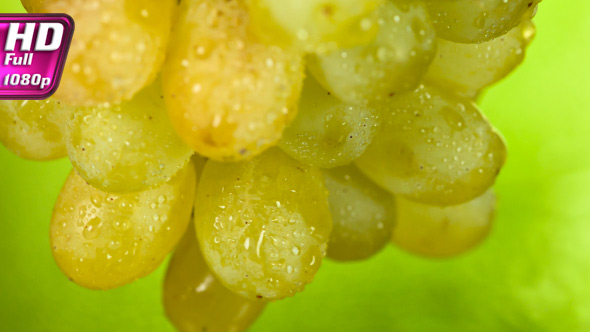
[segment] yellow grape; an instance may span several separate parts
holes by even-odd
[[[95,289],[110,289],[129,283],[148,274],[156,268],[181,238],[189,223],[196,181],[193,163],[187,165],[168,182],[158,187],[141,192],[125,194],[109,194],[93,187],[75,173],[71,172],[58,198],[51,221],[50,238],[53,255],[59,267],[71,280],[84,287]]]
[[[205,165],[195,201],[195,223],[198,238],[202,252],[209,266],[223,284],[231,290],[248,298],[272,300],[294,295],[311,282],[321,263],[332,226],[324,180],[319,169],[295,161],[275,147],[252,160],[235,163],[222,163],[210,161]]]
[[[392,192],[420,202],[436,205],[447,205],[463,203],[480,195],[492,185],[505,160],[506,150],[503,140],[484,117],[473,102],[467,99],[433,87],[422,85],[414,91],[396,96],[390,103],[383,105],[383,117],[382,128],[364,154],[356,160],[356,164],[367,176],[384,188]]]
[[[380,121],[379,113],[376,108],[368,106],[357,106],[343,103],[321,87],[314,79],[308,78],[305,82],[301,98],[300,97],[298,115],[285,131],[279,145],[290,156],[300,161],[310,165],[326,168],[339,166],[348,164],[362,154],[377,132]]]
[[[480,44],[467,44],[457,43],[441,39],[438,42],[437,54],[428,71],[425,80],[435,85],[447,88],[468,97],[472,97],[478,94],[482,89],[499,81],[511,72],[523,61],[526,48],[535,35],[535,28],[533,23],[528,20],[504,35]]]
[[[176,5],[176,0],[142,1],[99,0],[92,1],[70,0],[20,0],[27,11],[37,13],[66,13],[73,17],[76,25],[66,64],[59,88],[55,95],[56,99],[75,105],[95,105],[107,102],[114,103],[129,99],[138,91],[154,79],[163,61]]]
[[[540,0],[424,0],[429,10],[439,37],[461,43],[480,43],[503,35],[518,25],[523,20],[529,19],[532,15],[531,10],[536,7]]]
[[[166,181],[188,162],[192,151],[178,136],[168,118],[158,80],[151,85],[139,92],[132,100],[119,104],[82,108],[73,113],[71,119],[67,122],[66,141],[69,156],[77,172],[87,181],[94,186],[108,192],[127,192],[143,190]]]
[[[65,122],[74,108],[51,99],[37,101],[33,100],[6,100],[0,101],[0,142],[17,155],[23,158],[35,160],[48,160],[60,158],[66,156],[66,150],[64,138],[65,132]]]
[[[169,264],[164,283],[163,296],[164,308],[169,319],[180,332],[200,332],[204,331],[211,332],[244,332],[260,314],[267,302],[249,300],[230,291],[221,284],[207,266],[198,246],[194,231],[189,228],[174,253]]]
[[[198,153],[212,159],[224,161],[245,159],[260,153],[271,146],[276,145],[284,128],[294,117],[303,78],[301,54],[275,46],[261,44],[248,31],[249,16],[246,9],[241,1],[209,0],[187,0],[181,2],[179,16],[167,61],[163,71],[163,78],[165,97],[171,119],[181,137]]]
[[[375,11],[384,0],[246,0],[252,17],[251,24],[253,29],[260,39],[270,43],[276,43],[286,46],[293,46],[305,52],[320,53],[333,50],[340,47],[348,47],[369,42],[375,36],[377,25]]]
[[[330,91],[337,97],[348,103],[365,104],[380,100],[386,100],[397,93],[415,88],[432,60],[436,49],[434,28],[430,22],[430,18],[422,2],[407,3],[403,1],[389,1],[380,8],[378,21],[379,31],[375,40],[369,44],[347,49],[342,49],[329,53],[309,56],[308,66],[313,74],[324,87]]]
[[[380,188],[360,172],[356,167],[350,165],[324,171],[326,186],[329,192],[329,201],[333,222],[333,227],[328,246],[327,257],[337,260],[345,261],[366,259],[380,251],[389,241],[391,237],[391,232],[396,216],[395,202],[392,194]]]
[[[496,198],[491,189],[483,195],[463,204],[445,207],[431,206],[422,204],[408,200],[402,197],[398,197],[398,214],[397,223],[394,228],[392,240],[396,245],[412,253],[430,257],[447,257],[457,255],[469,250],[482,242],[486,237],[490,229],[495,212]]]

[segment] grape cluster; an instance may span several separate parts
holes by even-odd
[[[49,160],[68,156],[74,168],[63,186],[55,207],[50,227],[51,249],[56,262],[69,279],[87,288],[109,289],[125,285],[152,272],[175,247],[163,288],[164,307],[169,318],[180,331],[243,331],[255,320],[268,302],[294,295],[311,282],[325,257],[340,261],[368,259],[390,243],[410,252],[428,257],[448,257],[465,252],[482,241],[489,231],[495,210],[495,197],[491,188],[506,159],[505,142],[473,102],[482,90],[503,78],[523,61],[525,49],[536,33],[532,20],[539,0],[171,0],[126,1],[110,0],[21,0],[26,10],[36,13],[66,12],[76,19],[76,31],[59,91],[46,101],[4,101],[0,103],[0,141],[15,154],[28,159]]]

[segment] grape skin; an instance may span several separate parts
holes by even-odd
[[[465,44],[448,41],[442,39],[438,40],[437,54],[428,71],[425,80],[435,85],[445,87],[467,97],[474,97],[484,88],[496,83],[515,69],[524,59],[526,48],[535,35],[535,26],[529,19],[503,36],[478,44]]]
[[[54,209],[50,230],[50,239],[53,256],[61,270],[73,281],[82,286],[93,289],[110,289],[124,285],[148,274],[156,268],[181,238],[189,224],[196,182],[193,163],[187,165],[168,182],[158,187],[137,193],[121,194],[110,194],[99,190],[88,184],[74,172],[71,172],[61,191]]]
[[[246,0],[252,18],[251,25],[258,38],[268,43],[279,44],[289,47],[294,47],[308,53],[324,53],[340,47],[350,47],[366,43],[373,39],[377,30],[376,21],[376,10],[385,0]]]
[[[235,161],[253,157],[277,143],[285,126],[294,118],[303,77],[302,54],[271,45],[262,44],[248,32],[249,19],[247,11],[241,1],[209,0],[186,0],[179,5],[181,13],[176,26],[172,43],[175,47],[170,50],[163,74],[165,98],[171,120],[179,134],[191,148],[203,156],[220,161]]]
[[[384,188],[391,192],[422,203],[437,205],[447,205],[463,203],[480,195],[492,185],[505,160],[506,150],[503,140],[483,116],[474,103],[467,99],[434,87],[422,85],[414,91],[396,96],[391,103],[383,105],[383,117],[382,128],[364,154],[356,160],[356,164],[363,173]]]
[[[374,184],[353,165],[350,165],[323,171],[329,195],[330,210],[333,218],[333,228],[328,245],[327,257],[341,261],[365,260],[377,253],[390,241],[392,228],[395,222],[396,214],[395,201],[393,195]]]
[[[530,9],[536,7],[540,0],[428,0],[424,0],[429,10],[439,37],[460,43],[477,43],[484,42],[503,35],[518,25],[523,20],[529,19],[531,15]]]
[[[155,79],[164,57],[176,4],[176,0],[144,1],[98,0],[92,1],[67,0],[20,0],[28,12],[41,13],[66,13],[72,17],[76,24],[74,37],[72,40],[60,85],[55,95],[55,99],[74,105],[97,105],[103,103],[116,103],[131,99],[135,93]]]
[[[245,331],[263,311],[266,302],[249,300],[230,291],[221,284],[209,269],[201,253],[193,230],[189,229],[176,249],[169,263],[163,287],[163,301],[166,314],[169,319],[180,332],[225,332],[229,331],[236,332]]]
[[[291,296],[300,291],[312,280],[321,263],[332,226],[324,180],[319,169],[296,162],[276,147],[249,161],[234,163],[207,162],[202,174],[195,201],[195,225],[200,246],[206,261],[221,282],[232,291],[251,299],[273,300]]]
[[[317,80],[327,89],[340,99],[348,103],[362,105],[388,99],[395,94],[415,88],[424,74],[435,53],[436,46],[435,39],[435,32],[425,7],[421,2],[389,1],[380,7],[378,21],[379,31],[375,40],[369,44],[347,49],[342,49],[329,53],[309,56],[308,67]]]
[[[66,157],[66,150],[64,137],[65,133],[65,122],[73,108],[52,99],[38,101],[32,100],[17,101],[7,100],[0,101],[0,142],[17,155],[23,158],[34,160],[51,160]]]
[[[492,190],[488,190],[483,195],[463,204],[444,207],[430,206],[411,201],[398,196],[398,222],[394,228],[392,240],[399,247],[412,253],[428,257],[441,258],[454,256],[465,252],[473,248],[484,240],[489,232],[495,213],[496,198]]]
[[[161,94],[160,82],[155,82],[138,93],[131,101],[120,104],[81,108],[72,113],[67,123],[66,142],[69,157],[78,174],[95,187],[108,192],[130,192],[143,190],[167,181],[189,161],[192,151],[177,135],[168,118]]]
[[[364,152],[378,131],[380,123],[379,111],[375,107],[365,106],[357,106],[343,103],[321,87],[314,79],[308,77],[305,82],[303,91],[299,103],[299,110],[298,115],[290,126],[285,129],[279,147],[293,158],[309,165],[325,168],[329,168],[349,164]]]

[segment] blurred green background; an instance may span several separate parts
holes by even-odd
[[[507,139],[510,155],[496,186],[500,199],[499,215],[489,239],[477,250],[453,260],[433,261],[416,258],[391,247],[367,262],[348,264],[326,262],[313,282],[304,292],[292,298],[270,305],[251,331],[548,331],[590,331],[590,63],[590,0],[544,0],[536,18],[538,33],[525,62],[514,74],[486,93],[482,101],[482,108]],[[43,163],[20,160],[0,146],[0,331],[173,331],[163,314],[159,296],[165,266],[155,273],[131,285],[112,291],[89,291],[69,282],[53,262],[48,242],[48,227],[53,203],[70,167],[67,160]],[[18,0],[1,0],[0,12],[22,12]]]

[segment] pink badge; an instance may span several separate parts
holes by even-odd
[[[0,14],[0,99],[45,99],[51,96],[57,89],[61,78],[74,29],[74,20],[66,14]]]

